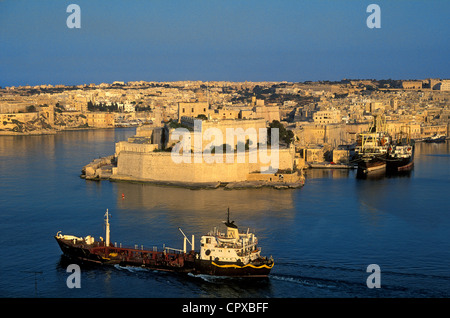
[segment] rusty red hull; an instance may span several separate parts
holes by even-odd
[[[191,272],[193,269],[193,265],[195,257],[195,253],[183,253],[147,250],[140,249],[113,247],[115,246],[107,246],[102,242],[95,242],[92,246],[55,237],[64,255],[70,258],[76,259],[82,262],[110,265],[135,266],[144,267],[157,270],[184,272]]]

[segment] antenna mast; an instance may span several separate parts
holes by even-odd
[[[105,219],[106,233],[106,243],[105,241],[106,246],[109,246],[110,244],[110,232],[109,217],[109,213],[107,208],[105,215]]]

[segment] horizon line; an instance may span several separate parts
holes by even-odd
[[[199,79],[179,80],[168,80],[164,81],[158,80],[131,80],[127,81],[121,80],[115,80],[111,82],[87,82],[75,84],[52,84],[48,83],[36,84],[32,84],[10,85],[0,86],[1,89],[4,89],[8,87],[19,87],[32,86],[30,87],[47,85],[58,86],[64,86],[71,87],[69,86],[92,85],[97,85],[106,84],[113,85],[114,82],[124,82],[126,86],[126,84],[133,82],[160,83],[192,82],[200,82],[204,83],[215,82],[246,83],[304,83],[308,82],[315,83],[328,82],[335,83],[339,83],[343,81],[411,81],[418,81],[430,79],[448,80],[450,78],[430,77],[424,78],[379,78],[381,79],[373,78],[345,78],[338,80],[325,79],[317,80],[294,81],[284,80],[241,80],[237,81],[229,80],[203,80]]]

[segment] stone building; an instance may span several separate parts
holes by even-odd
[[[214,113],[209,109],[209,105],[208,102],[179,102],[178,105],[178,122],[181,122],[181,118],[184,116],[193,117],[197,117],[198,115],[202,115],[203,113],[207,118],[209,114]]]
[[[341,122],[341,112],[338,110],[321,110],[323,111],[318,111],[314,113],[313,118],[314,123],[317,124],[336,124]]]
[[[114,113],[102,112],[87,112],[86,114],[85,112],[86,120],[86,121],[89,127],[102,128],[110,128],[115,126]]]
[[[422,89],[422,81],[403,81],[402,84],[402,88],[407,89]]]

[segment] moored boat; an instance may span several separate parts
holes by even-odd
[[[445,142],[446,138],[446,136],[444,135],[436,134],[434,135],[426,138],[423,140],[427,143],[441,143]]]
[[[390,136],[385,131],[385,119],[381,116],[375,116],[372,124],[367,133],[358,134],[357,145],[355,149],[356,159],[358,166],[358,172],[365,174],[375,172],[386,171],[386,162],[388,150],[391,140]]]
[[[394,174],[409,171],[413,169],[414,165],[414,160],[415,144],[414,140],[410,139],[410,133],[400,133],[400,134],[396,141],[391,144],[388,151],[387,164],[387,173]]]

